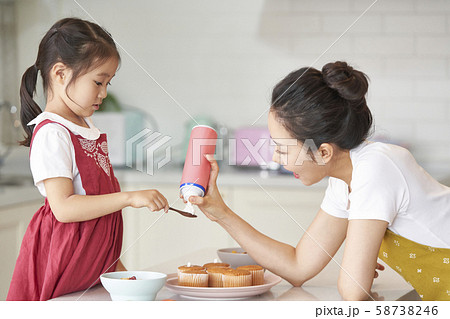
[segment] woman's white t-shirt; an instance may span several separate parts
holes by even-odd
[[[35,184],[42,195],[47,197],[43,181],[46,179],[58,177],[65,177],[73,180],[74,194],[85,195],[86,193],[82,185],[80,174],[75,159],[75,153],[70,134],[67,129],[60,125],[55,123],[48,123],[40,128],[34,137],[30,153],[30,164],[31,170]],[[86,123],[89,125],[89,129],[75,124],[54,113],[48,112],[43,112],[27,125],[37,125],[46,119],[62,124],[75,134],[80,135],[85,139],[96,140],[100,137],[100,132],[93,124],[90,118],[85,118]]]
[[[365,142],[349,152],[353,167],[352,178],[350,186],[351,192],[349,193],[348,186],[344,181],[331,177],[321,207],[325,212],[336,217],[352,219],[368,219],[383,220],[388,222],[388,229],[401,236],[421,244],[439,248],[450,248],[450,188],[439,183],[433,178],[421,167],[417,163],[409,151],[399,146],[377,142]]]

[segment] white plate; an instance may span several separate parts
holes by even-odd
[[[219,288],[209,287],[196,287],[178,286],[177,273],[169,274],[166,283],[166,288],[170,291],[176,294],[190,298],[195,298],[216,300],[225,299],[239,299],[254,296],[265,293],[280,282],[281,282],[281,278],[267,271],[266,271],[264,276],[265,278],[265,284],[256,286],[234,287]]]

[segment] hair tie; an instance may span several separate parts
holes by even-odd
[[[39,71],[39,69],[36,64],[36,62],[33,66],[36,71]]]

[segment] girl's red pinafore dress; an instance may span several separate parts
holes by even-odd
[[[24,237],[14,271],[8,294],[7,300],[46,300],[72,292],[86,289],[99,283],[99,277],[102,273],[114,271],[121,251],[123,230],[121,210],[99,218],[83,222],[61,223],[56,219],[46,198],[45,203],[34,215],[28,227]],[[90,140],[74,134],[68,128],[75,152],[75,159],[86,195],[98,195],[119,192],[120,187],[109,162],[106,135],[102,133],[97,140]],[[41,127],[49,123],[62,124],[48,120],[44,120],[35,127],[33,134],[33,138]]]

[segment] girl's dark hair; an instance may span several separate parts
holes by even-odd
[[[44,92],[48,92],[50,88],[50,72],[55,63],[61,62],[72,70],[72,77],[68,85],[69,87],[79,76],[88,72],[113,57],[120,61],[120,56],[115,44],[110,34],[98,25],[94,23],[76,18],[65,18],[56,22],[45,35],[40,43],[37,58],[35,64],[28,68],[23,75],[20,90],[21,112],[20,111],[21,122],[26,134],[25,139],[19,143],[25,146],[30,146],[31,139],[34,126],[26,125],[43,111],[33,99],[33,96],[36,90],[36,83],[39,70],[43,81]]]
[[[294,137],[302,142],[311,138],[318,148],[323,143],[332,143],[342,149],[349,150],[354,148],[363,142],[368,137],[372,122],[372,115],[366,103],[365,95],[368,89],[368,77],[363,73],[350,67],[346,62],[336,62],[326,64],[321,71],[313,68],[302,68],[291,73],[276,85],[273,91],[271,109],[286,129]]]

